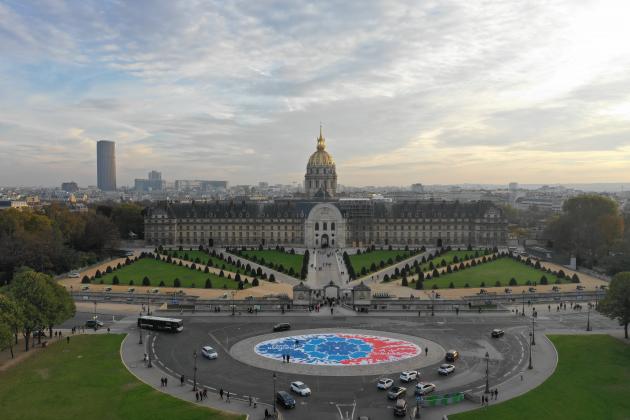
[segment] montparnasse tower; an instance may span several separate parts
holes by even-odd
[[[307,164],[304,187],[307,197],[324,199],[336,196],[337,180],[336,167],[332,156],[325,150],[326,146],[322,131],[322,127],[320,124],[320,133],[317,139],[317,149],[310,157]]]

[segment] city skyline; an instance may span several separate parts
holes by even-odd
[[[96,185],[96,142],[102,138],[117,142],[117,183],[128,186],[154,168],[170,179],[226,179],[232,184],[266,181],[285,184],[301,182],[306,164],[304,158],[315,146],[320,120],[343,185],[469,184],[630,182],[630,77],[625,70],[630,59],[629,31],[623,19],[629,6],[619,1],[550,2],[470,5],[464,2],[413,5],[375,2],[350,5],[317,4],[202,6],[183,2],[151,3],[152,14],[143,13],[144,3],[55,2],[43,7],[6,1],[0,3],[0,50],[5,58],[0,66],[0,155],[4,161],[0,173],[3,185],[58,185],[71,179],[82,185]]]

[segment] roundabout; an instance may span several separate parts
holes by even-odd
[[[230,355],[238,361],[258,368],[296,374],[334,376],[352,376],[377,375],[417,369],[437,363],[444,358],[445,352],[444,348],[435,342],[424,338],[389,332],[358,329],[348,329],[323,328],[296,331],[292,333],[278,333],[259,335],[242,340],[234,344],[230,350]],[[289,356],[288,363],[283,358]]]

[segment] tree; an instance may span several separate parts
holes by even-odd
[[[254,277],[252,281],[252,286],[254,287],[259,286],[259,282],[258,278]]]
[[[112,284],[114,285],[118,285],[119,283],[119,279],[117,275],[114,275],[112,280]]]
[[[593,194],[584,194],[565,201],[562,214],[551,221],[546,228],[546,234],[550,238],[554,250],[575,255],[579,263],[591,266],[600,258],[606,255],[616,241],[621,238],[624,228],[624,223],[616,202],[610,198]]]
[[[238,284],[238,290],[243,290],[244,286],[244,283],[241,281],[239,281]]]
[[[175,278],[173,282],[173,287],[177,288],[181,287],[181,281],[177,278]]]
[[[401,285],[405,287],[408,287],[408,280],[406,275],[405,274],[402,278]]]
[[[29,351],[31,332],[41,329],[50,323],[48,318],[50,307],[54,305],[55,297],[48,281],[49,276],[34,271],[30,269],[24,269],[14,276],[14,278],[8,289],[8,293],[14,300],[22,313],[20,328],[25,339],[25,351]]]
[[[605,315],[612,319],[617,319],[620,325],[624,327],[625,338],[628,339],[628,325],[630,322],[630,272],[622,272],[615,275],[611,281],[605,297],[599,304],[599,311]]]
[[[14,344],[17,344],[18,333],[22,322],[22,313],[19,307],[13,298],[8,295],[0,294],[0,350],[4,350],[7,346],[10,350],[12,359],[14,357],[13,348]]]
[[[46,316],[49,333],[49,337],[52,338],[53,331],[52,330],[54,325],[57,325],[74,316],[76,312],[75,304],[73,299],[66,289],[53,280],[49,275],[46,279],[47,280],[53,297],[51,304],[47,306],[47,311]]]
[[[210,278],[207,278],[205,282],[205,286],[203,286],[207,289],[213,288],[212,287],[212,283]]]
[[[146,276],[145,276],[142,281],[142,286],[150,286],[151,284],[150,279]]]
[[[517,286],[517,280],[513,277],[512,277],[509,282],[509,285],[512,286]]]
[[[419,277],[415,284],[415,289],[418,290],[422,290],[423,288],[423,282],[424,282],[423,278],[421,278]]]

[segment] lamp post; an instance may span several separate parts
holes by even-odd
[[[276,408],[276,382],[277,376],[275,372],[273,374],[273,404],[274,416],[275,418],[277,413]]]
[[[485,355],[486,365],[486,377],[485,392],[486,394],[490,393],[489,384],[489,354],[487,351]]]
[[[535,338],[535,319],[532,315],[532,332],[531,341],[531,345],[536,345]]]
[[[150,296],[148,291],[147,293],[147,315],[151,316],[150,307]]]
[[[436,291],[432,290],[432,299],[431,312],[431,316],[434,316],[434,308],[435,296],[435,292]]]
[[[525,306],[524,305],[525,292],[526,291],[522,290],[522,316],[526,315],[525,314],[524,310]]]
[[[530,339],[529,354],[529,364],[528,369],[533,369],[532,360],[532,348],[531,339]],[[533,335],[530,331],[530,338],[533,336]]]
[[[197,354],[196,349],[193,353],[194,364],[193,383],[193,391],[197,391]]]
[[[232,301],[232,316],[236,315],[235,314],[235,308],[234,301],[235,291],[231,291]]]
[[[147,366],[148,368],[152,368],[152,362],[151,355],[152,351],[151,344],[151,333],[149,332],[147,336],[148,355],[148,362]]]
[[[139,336],[139,344],[141,345],[143,344],[142,335],[142,329],[140,323],[138,324]]]
[[[588,305],[587,320],[587,324],[586,331],[591,331],[590,322],[590,315],[591,305],[589,301]]]

